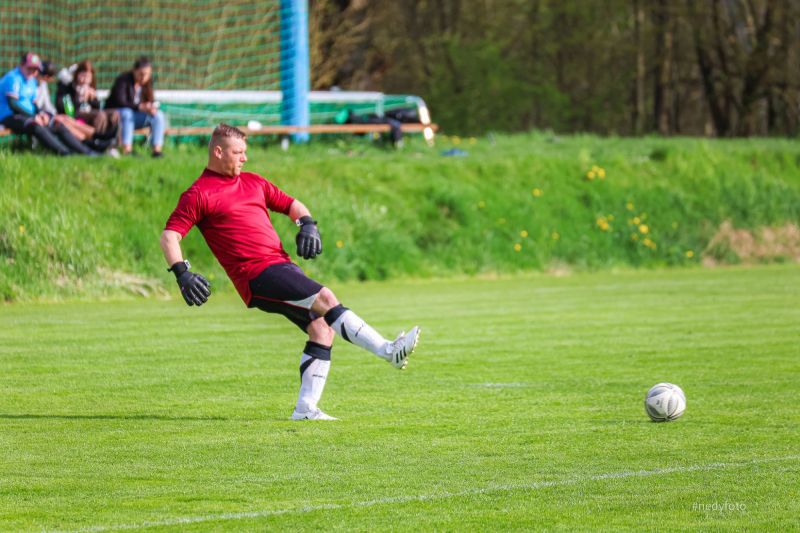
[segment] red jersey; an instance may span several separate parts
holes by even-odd
[[[291,262],[272,224],[268,209],[287,215],[294,199],[257,174],[243,172],[236,177],[225,176],[206,168],[199,178],[181,196],[176,208],[168,219],[165,229],[178,232],[184,238],[193,225],[197,225],[209,247],[228,275],[245,303],[249,305],[251,297],[249,282],[270,265]]]

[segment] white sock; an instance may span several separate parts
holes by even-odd
[[[330,360],[320,359],[307,354],[308,353],[302,353],[300,367],[302,372],[301,377],[301,385],[295,410],[300,413],[308,412],[317,408],[323,392],[330,367]]]
[[[391,343],[371,327],[357,315],[349,309],[345,309],[330,325],[336,333],[338,333],[347,341],[371,352],[384,359],[388,357]]]

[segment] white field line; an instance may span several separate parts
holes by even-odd
[[[613,472],[587,476],[577,476],[556,480],[517,484],[497,485],[454,492],[440,492],[429,494],[389,497],[343,503],[322,504],[280,509],[263,510],[195,516],[178,517],[155,521],[146,521],[138,523],[87,527],[75,531],[79,533],[89,533],[137,529],[162,526],[174,526],[206,522],[239,520],[284,515],[301,514],[319,511],[370,507],[388,504],[399,504],[514,491],[534,490],[573,485],[587,482],[657,476],[679,473],[686,473],[740,468],[767,463],[800,460],[800,454],[780,457],[756,459],[744,462],[725,462],[661,468],[656,469]]]

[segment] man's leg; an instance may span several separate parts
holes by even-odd
[[[57,122],[52,127],[52,131],[59,137],[63,144],[69,148],[74,153],[78,153],[84,155],[97,155],[97,153],[93,151],[76,138],[63,123]]]
[[[388,361],[397,368],[402,369],[406,367],[408,357],[416,347],[420,331],[418,327],[414,327],[409,333],[402,333],[392,342],[387,340],[351,310],[340,304],[334,293],[327,288],[323,288],[318,294],[311,307],[311,311],[324,318],[325,322],[337,333],[341,335],[343,339],[371,352],[381,358]]]
[[[292,416],[293,420],[336,420],[321,411],[318,407],[324,388],[330,367],[331,348],[334,337],[334,332],[320,317],[310,322],[307,330],[310,337],[301,356],[300,367],[301,386],[296,406]]]
[[[51,151],[61,156],[69,155],[72,153],[70,149],[62,143],[56,135],[47,128],[38,124],[34,124],[25,129],[25,131],[38,139],[42,146]]]
[[[64,156],[70,154],[70,150],[65,146],[61,142],[55,135],[46,128],[38,124],[30,118],[22,115],[12,115],[5,118],[2,122],[5,127],[17,133],[23,133],[35,137],[43,147],[59,155]]]
[[[308,340],[301,356],[300,365],[301,385],[296,406],[291,416],[292,420],[334,420],[317,407],[325,385],[330,365],[331,348],[334,337],[334,333],[321,317],[311,315],[310,305],[324,287],[308,277],[294,263],[284,263],[270,266],[250,282],[251,298],[249,305],[269,313],[276,313],[284,316],[308,334]]]

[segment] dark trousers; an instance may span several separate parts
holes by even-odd
[[[36,138],[41,144],[45,148],[59,155],[69,155],[74,153],[86,155],[92,155],[94,152],[83,144],[69,132],[67,128],[61,124],[54,123],[49,127],[42,126],[36,123],[32,117],[27,117],[23,115],[12,115],[3,119],[2,123],[5,127],[16,133],[22,133],[30,135]]]

